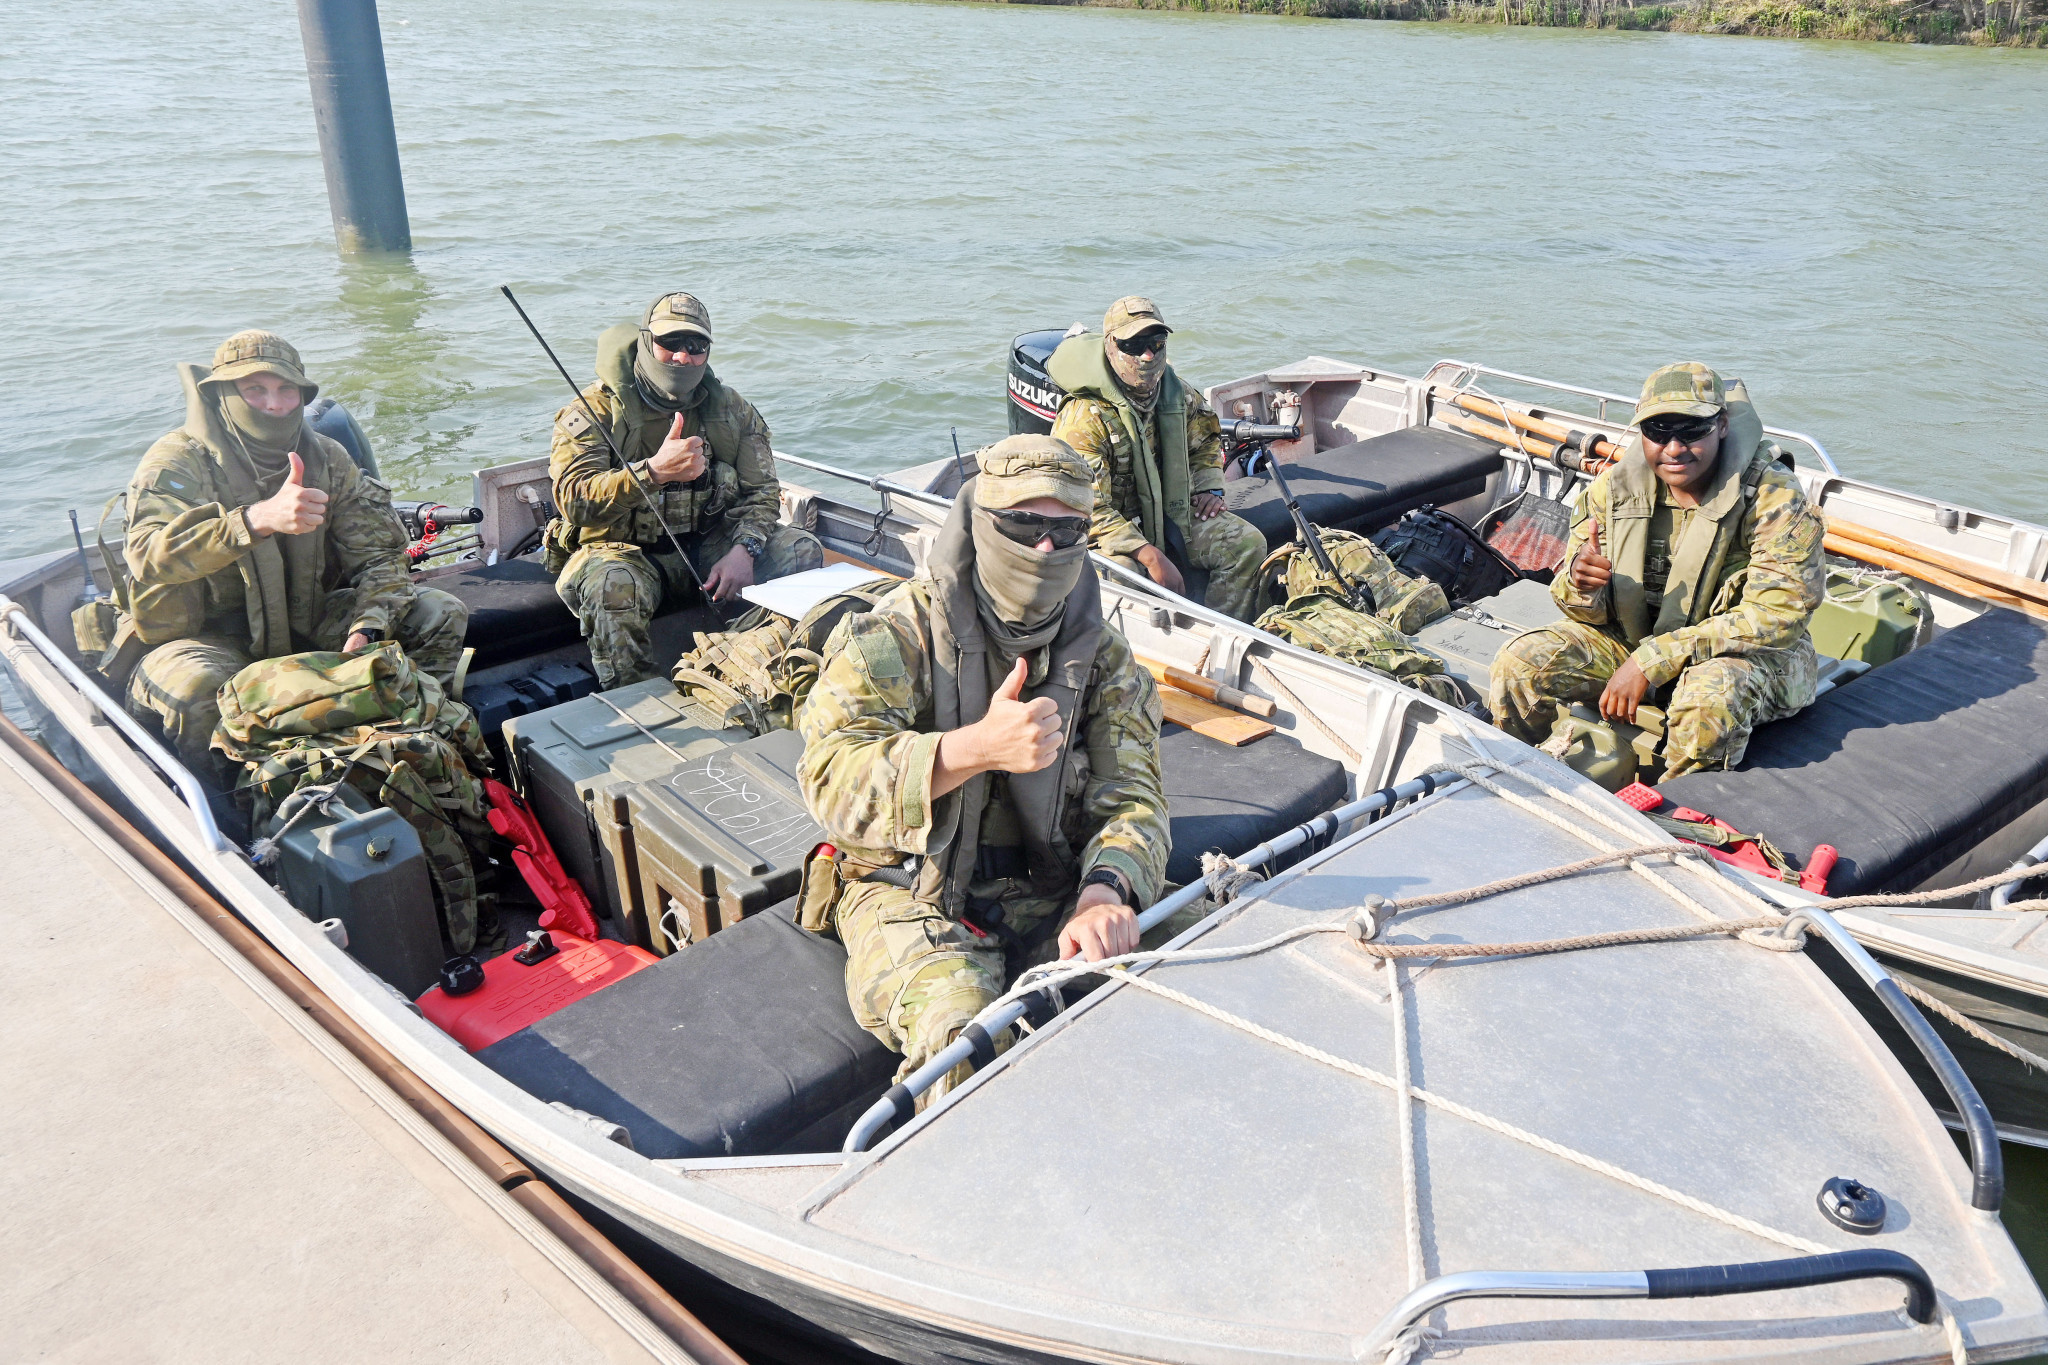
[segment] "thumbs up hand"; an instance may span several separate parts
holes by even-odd
[[[656,483],[693,482],[702,474],[708,463],[703,439],[697,436],[683,437],[684,415],[678,412],[673,418],[669,431],[656,453],[648,462]]]
[[[1570,581],[1574,589],[1588,596],[1608,585],[1612,574],[1612,562],[1602,553],[1600,521],[1596,518],[1591,518],[1589,537],[1573,560],[1569,571]]]
[[[305,462],[296,451],[288,455],[290,470],[276,494],[249,506],[246,511],[246,519],[253,534],[262,539],[274,534],[298,535],[315,529],[324,522],[329,495],[318,488],[305,486]]]
[[[1027,702],[1020,697],[1028,675],[1027,661],[1020,657],[1008,677],[992,698],[986,715],[975,726],[980,769],[1021,773],[1036,772],[1050,765],[1059,754],[1061,729],[1056,702],[1046,696]]]

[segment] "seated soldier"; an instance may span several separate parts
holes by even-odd
[[[1728,387],[1703,364],[1677,364],[1658,369],[1645,382],[1628,451],[1590,485],[1576,512],[1552,595],[1570,620],[1519,636],[1497,656],[1490,681],[1496,725],[1531,744],[1546,741],[1564,706],[1596,700],[1602,717],[1632,723],[1646,699],[1667,697],[1663,755],[1666,777],[1739,763],[1754,725],[1793,714],[1814,700],[1818,667],[1808,624],[1824,593],[1823,525],[1792,474],[1774,465],[1775,454],[1740,383]]]
[[[305,377],[297,349],[272,332],[241,331],[219,345],[210,370],[189,363],[178,367],[186,402],[186,423],[150,446],[128,488],[126,553],[132,614],[123,617],[118,637],[150,646],[128,680],[128,708],[139,717],[154,717],[187,764],[202,772],[211,766],[208,745],[220,715],[216,695],[222,684],[254,661],[312,650],[361,651],[377,640],[395,638],[419,667],[449,685],[461,660],[468,608],[449,592],[415,587],[409,575],[406,537],[385,485],[361,472],[341,444],[311,430],[304,409],[319,389]]]
[[[556,416],[550,470],[559,519],[549,527],[549,567],[558,571],[557,592],[579,617],[602,688],[621,687],[655,673],[648,624],[664,605],[685,605],[695,584],[663,529],[663,520],[682,544],[713,602],[729,602],[747,585],[822,566],[822,547],[813,535],[779,523],[780,491],[767,427],[754,407],[716,377],[708,363],[712,328],[706,306],[688,293],[667,293],[650,304],[639,327],[621,324],[598,338],[597,381]],[[603,433],[592,425],[593,412],[633,469],[619,469]]]
[[[909,1075],[997,997],[1016,972],[1048,956],[1056,932],[1059,956],[1097,960],[1138,947],[1137,911],[1162,892],[1170,838],[1158,751],[1163,706],[1121,633],[1104,621],[1086,543],[1093,473],[1071,448],[1047,436],[1018,434],[981,452],[981,473],[965,485],[920,577],[893,590],[871,613],[847,617],[828,644],[826,664],[796,720],[806,744],[798,775],[807,805],[843,853],[831,921],[849,954],[846,982],[859,1023],[905,1058],[898,1078]]]
[[[1198,390],[1185,386],[1164,357],[1170,330],[1152,301],[1134,296],[1118,300],[1105,315],[1102,336],[1082,333],[1065,340],[1048,361],[1048,374],[1065,394],[1052,434],[1082,454],[1093,468],[1096,502],[1091,529],[1091,548],[1179,594],[1186,589],[1173,555],[1209,572],[1206,605],[1248,622],[1259,613],[1260,566],[1267,552],[1262,532],[1225,509],[1220,424]]]

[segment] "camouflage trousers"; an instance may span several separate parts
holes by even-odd
[[[1663,749],[1666,778],[1704,769],[1724,769],[1741,762],[1754,726],[1794,714],[1813,700],[1818,662],[1809,644],[1800,647],[1713,658],[1687,667],[1669,687]],[[1575,702],[1596,703],[1610,678],[1632,654],[1624,644],[1594,626],[1569,620],[1518,636],[1495,658],[1489,683],[1495,724],[1512,736],[1538,746],[1547,740],[1564,708]]]
[[[222,685],[253,662],[246,639],[208,633],[157,646],[142,658],[129,679],[127,702],[131,715],[157,721],[166,739],[190,768],[204,773],[214,764],[209,745],[221,715],[217,695]],[[449,592],[420,587],[392,636],[416,665],[449,687],[460,659],[468,620],[468,606]],[[345,589],[331,593],[311,644],[315,649],[340,650],[354,618],[354,591]]]
[[[961,1029],[1004,992],[1014,971],[1058,958],[1058,935],[1050,934],[1021,960],[1010,959],[997,937],[983,937],[901,888],[878,882],[856,882],[842,889],[834,913],[836,931],[847,951],[846,988],[856,1022],[891,1049],[904,1055],[895,1080],[904,1080],[956,1037]],[[1003,902],[1005,926],[1027,936],[1053,916],[1061,924],[1074,910],[1075,899],[994,895]],[[1194,924],[1211,907],[1201,900],[1144,934],[1144,947],[1157,947]],[[972,1069],[963,1063],[918,1099],[919,1109],[968,1079]],[[1000,893],[1015,882],[976,883],[975,892]],[[998,1051],[1007,1050],[1009,1032],[995,1040]]]
[[[579,618],[602,689],[610,690],[657,674],[648,625],[665,605],[679,605],[695,598],[696,585],[672,549],[650,550],[630,543],[605,541],[585,544],[573,553],[556,581],[558,595]],[[780,525],[768,537],[764,551],[755,563],[755,580],[761,582],[823,566],[823,548],[811,533]],[[721,528],[696,539],[689,556],[699,575],[706,573],[735,546],[731,531]]]
[[[1260,609],[1261,566],[1268,552],[1263,533],[1244,519],[1226,511],[1208,520],[1193,519],[1185,540],[1190,564],[1210,573],[1205,600],[1207,607],[1248,623]],[[1119,555],[1109,557],[1134,572],[1150,577],[1134,557]]]

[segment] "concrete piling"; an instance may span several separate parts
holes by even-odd
[[[343,254],[411,250],[411,238],[375,0],[298,0],[298,10],[316,121],[337,243]]]

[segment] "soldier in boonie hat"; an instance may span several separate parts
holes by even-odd
[[[1085,516],[1092,511],[1094,502],[1093,475],[1088,463],[1065,442],[1049,436],[1022,434],[1006,438],[979,453],[980,476],[975,480],[975,502],[981,508],[1008,509],[1035,498],[1051,498]]]
[[[259,373],[275,374],[300,388],[303,403],[310,403],[318,394],[319,386],[307,378],[298,350],[280,335],[266,330],[253,329],[240,332],[223,341],[215,350],[206,383],[227,383]]]

